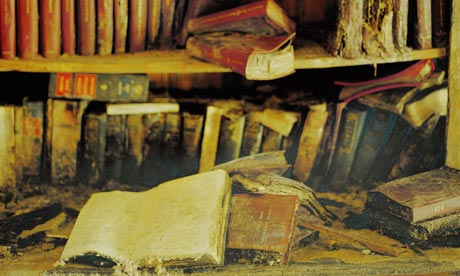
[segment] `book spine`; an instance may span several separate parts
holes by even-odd
[[[278,132],[271,129],[265,126],[264,125],[262,143],[261,148],[261,152],[268,152],[281,150],[282,143],[283,139],[283,135]]]
[[[364,8],[363,0],[354,0],[350,1],[340,0],[339,3],[339,17],[337,34],[337,38],[340,42],[337,50],[342,57],[347,58],[359,58],[362,54],[361,50],[363,42],[363,6]]]
[[[203,131],[203,135],[201,147],[199,172],[206,172],[212,170],[215,163],[217,152],[219,136],[219,132],[221,125],[223,111],[221,108],[213,106],[208,106],[206,112],[205,123]]]
[[[335,191],[344,191],[347,189],[346,185],[348,182],[348,178],[362,132],[367,113],[367,108],[355,105],[354,107],[348,106],[342,116],[343,116],[340,125],[338,139],[330,169],[328,175],[328,179],[324,187],[320,188],[324,190]]]
[[[159,175],[161,182],[173,179],[178,177],[180,168],[178,165],[178,161],[180,158],[181,134],[182,118],[180,113],[167,113],[166,116],[165,126],[165,130],[162,142],[160,155],[161,159]]]
[[[143,115],[135,114],[137,115],[127,115],[126,128],[126,143],[125,152],[123,160],[122,172],[121,179],[122,182],[127,183],[138,184],[140,177],[140,171],[143,158],[143,145],[144,135],[142,121]]]
[[[84,115],[82,153],[81,163],[78,172],[79,180],[81,184],[96,186],[102,179],[104,170],[105,157],[107,117],[106,113],[89,113]]]
[[[77,25],[78,35],[77,44],[78,51],[81,55],[88,56],[93,56],[96,52],[96,2],[93,0],[78,0],[76,8],[77,8]]]
[[[176,5],[176,0],[162,0],[161,15],[161,28],[159,40],[160,47],[167,49],[172,47],[173,43],[174,21],[174,17]]]
[[[112,54],[113,43],[114,29],[114,0],[97,0],[97,53],[103,56]]]
[[[39,37],[39,19],[38,0],[17,0],[17,13],[18,35],[18,56],[23,59],[35,59],[38,57]]]
[[[300,138],[295,161],[293,167],[293,177],[302,182],[304,182],[308,179],[318,152],[324,131],[328,116],[327,106],[326,102],[314,105],[310,105],[303,127]]]
[[[431,136],[431,137],[421,154],[416,161],[416,172],[420,172],[432,170],[440,167],[445,164],[445,159],[446,153],[445,149],[446,143],[446,118],[441,116]]]
[[[159,34],[161,20],[162,4],[162,0],[149,0],[148,3],[148,13],[147,40],[147,44],[149,49],[155,48],[155,44],[157,43],[157,39]]]
[[[242,140],[241,147],[240,156],[242,157],[256,154],[260,152],[262,143],[263,133],[263,125],[258,121],[257,116],[253,112],[249,112],[246,116],[246,121]]]
[[[130,2],[128,32],[129,38],[129,49],[130,53],[144,51],[145,47],[147,31],[147,11],[148,13],[147,4],[147,0],[132,0]]]
[[[42,171],[42,163],[44,139],[44,103],[41,101],[33,101],[26,99],[23,101],[24,111],[23,133],[24,139],[24,152],[25,157],[24,162],[24,173],[25,177],[30,179],[31,181],[38,182]]]
[[[432,27],[431,0],[417,0],[416,3],[417,14],[416,19],[416,26],[415,41],[417,49],[427,49],[432,48]]]
[[[70,55],[74,55],[76,52],[76,29],[75,4],[75,0],[61,0],[61,19],[62,41],[62,50],[64,54]]]
[[[113,6],[114,10],[114,52],[117,54],[126,52],[128,26],[129,17],[128,16],[128,0],[118,0],[114,2]]]
[[[11,59],[16,57],[16,5],[15,7],[16,1],[14,0],[5,0],[0,2],[0,40],[1,58],[6,59]]]
[[[159,183],[160,178],[159,175],[161,170],[160,165],[162,161],[160,155],[160,151],[162,147],[163,136],[165,135],[166,113],[154,113],[152,114],[145,114],[143,120],[144,132],[145,140],[143,150],[144,154],[143,158],[143,162],[141,170],[141,184],[148,187],[151,187]]]
[[[61,2],[57,0],[40,0],[40,36],[39,34],[40,39],[41,53],[46,58],[56,58],[60,56],[61,46],[61,6]]]
[[[14,127],[14,106],[0,106],[0,121],[2,122],[2,126],[0,129],[0,190],[4,191],[10,187],[16,187],[16,175],[14,169],[15,157],[15,153],[14,146],[15,148]]]
[[[15,149],[14,156],[15,165],[14,167],[16,183],[18,184],[22,184],[24,180],[24,169],[26,168],[25,163],[26,155],[25,157],[24,138],[24,106],[14,106],[14,151]]]
[[[80,142],[82,117],[87,104],[86,102],[81,102],[61,100],[54,100],[52,104],[52,120],[51,155],[51,183],[61,185],[76,184],[78,152]]]
[[[451,14],[452,5],[451,1],[443,0],[432,0],[432,39],[433,47],[448,47],[449,41],[450,26],[451,18],[450,14]]]
[[[239,158],[241,148],[242,140],[246,118],[244,115],[238,117],[234,119],[225,116],[222,118],[221,127],[219,133],[219,139],[217,152],[216,159],[216,164],[220,164]]]
[[[126,139],[126,115],[107,115],[106,132],[106,142],[104,172],[104,179],[113,179],[119,181],[121,177],[123,160],[124,148],[125,143]]]
[[[396,114],[376,108],[369,108],[368,115],[366,119],[361,137],[349,175],[349,180],[351,184],[365,189],[369,188],[362,185],[367,185],[367,177],[371,167],[379,152],[381,152],[381,148],[384,148],[389,137],[393,129],[394,122],[396,119]]]
[[[400,49],[407,47],[408,26],[409,4],[409,0],[394,0],[393,10],[394,16],[393,31],[393,35],[395,46]]]
[[[184,176],[197,173],[199,168],[199,153],[201,141],[204,119],[204,115],[200,114],[192,114],[184,111],[183,116],[182,143],[183,155],[181,162],[181,176]]]

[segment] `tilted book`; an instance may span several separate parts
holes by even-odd
[[[81,211],[61,255],[60,260],[61,265],[91,256],[109,259],[133,273],[136,268],[152,268],[187,266],[222,265],[224,261],[224,253],[230,205],[231,189],[231,182],[227,173],[221,170],[199,174],[177,179],[163,183],[156,187],[143,192],[130,192],[116,191],[93,194]]]
[[[186,50],[189,55],[230,69],[233,71],[243,75],[248,79],[259,80],[267,80],[279,78],[294,73],[294,50],[291,41],[295,34],[276,36],[253,35],[236,33],[226,34],[212,34],[198,35],[188,38],[186,45]]]
[[[457,171],[447,168],[440,168],[434,170],[417,174],[388,182],[379,186],[368,193],[367,206],[387,212],[410,222],[416,222],[460,211],[460,175]]]

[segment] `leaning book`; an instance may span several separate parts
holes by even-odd
[[[94,193],[82,209],[80,213],[60,258],[59,265],[86,262],[92,258],[114,263],[126,271],[134,269],[147,268],[159,269],[163,267],[206,266],[223,265],[231,192],[231,183],[228,174],[222,170],[217,170],[168,181],[144,192],[136,192],[118,191]]]

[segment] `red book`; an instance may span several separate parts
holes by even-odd
[[[114,2],[114,53],[122,53],[126,52],[126,41],[127,37],[128,19],[128,0],[118,0]]]
[[[0,2],[0,38],[1,58],[6,59],[13,59],[16,55],[16,29],[15,0],[4,0]]]
[[[60,24],[61,20],[61,11],[60,1],[52,0],[40,0],[40,40],[41,52],[44,57],[49,58],[56,58],[60,55],[61,37],[61,28]]]
[[[39,19],[38,0],[17,0],[17,13],[18,35],[18,45],[19,57],[25,59],[33,59],[37,58],[38,54],[39,36]]]
[[[97,51],[99,55],[108,55],[112,53],[113,43],[114,22],[113,15],[113,0],[97,0]]]
[[[96,4],[94,0],[77,0],[77,18],[78,40],[78,50],[81,55],[88,56],[94,55],[96,51]]]
[[[147,26],[147,0],[131,0],[130,3],[129,26],[129,52],[137,52],[144,51],[145,47]]]
[[[75,12],[75,0],[61,0],[61,21],[62,37],[62,41],[63,53],[70,55],[74,55],[76,50],[76,35]]]

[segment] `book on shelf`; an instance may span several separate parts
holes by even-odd
[[[24,167],[25,169],[24,162],[25,158],[24,139],[24,107],[16,105],[12,108],[14,108],[14,135],[13,133],[14,141],[14,157],[11,157],[14,161],[15,178],[17,185],[21,185],[24,181]]]
[[[126,133],[121,176],[121,182],[126,183],[138,183],[140,178],[141,168],[143,156],[144,133],[143,130],[143,121],[142,123],[143,115],[141,114],[131,114],[126,116],[126,124],[125,129]]]
[[[415,47],[418,49],[427,49],[432,48],[432,0],[416,0],[416,17],[415,32]]]
[[[225,257],[226,261],[236,262],[240,259],[262,252],[268,259],[262,260],[268,263],[272,261],[275,263],[284,265],[288,264],[296,223],[296,219],[295,214],[299,204],[297,196],[293,195],[284,195],[266,194],[262,195],[244,194],[236,194],[232,196],[227,238]]]
[[[69,55],[74,55],[76,52],[77,39],[76,36],[76,23],[75,0],[61,0],[61,22],[62,44],[62,53]]]
[[[159,183],[160,177],[159,178],[161,163],[162,161],[160,155],[162,144],[164,134],[165,136],[166,118],[166,113],[152,113],[150,114],[145,114],[143,118],[144,135],[143,154],[143,159],[141,167],[140,184],[144,186],[151,187]]]
[[[157,174],[160,182],[176,178],[180,173],[180,165],[179,165],[181,157],[181,135],[182,117],[180,113],[166,113],[164,133],[163,138],[161,142],[160,153],[160,168]]]
[[[246,121],[244,126],[240,155],[242,157],[251,155],[259,153],[261,150],[262,141],[263,135],[263,131],[264,127],[259,120],[260,115],[258,115],[259,111],[249,111],[246,115]]]
[[[148,6],[147,29],[147,48],[150,49],[155,48],[157,41],[159,35],[161,22],[162,0],[149,0],[148,2]]]
[[[448,47],[449,41],[450,30],[452,5],[451,1],[445,1],[431,0],[432,23],[432,41],[433,47],[437,48],[442,47]]]
[[[170,0],[162,0],[161,6],[160,29],[158,43],[160,48],[169,49],[167,48],[172,48],[175,30],[174,29],[175,16],[177,5],[180,1]]]
[[[181,160],[179,163],[180,168],[179,172],[180,176],[186,176],[198,172],[199,167],[200,149],[200,144],[203,132],[204,120],[204,114],[194,114],[187,112],[182,112],[182,122],[183,120],[182,129],[182,153]]]
[[[35,59],[38,57],[39,43],[39,12],[38,1],[18,0],[17,3],[17,39],[18,57],[25,59]]]
[[[129,11],[128,7],[129,5],[128,0],[117,0],[119,1],[114,1],[113,5],[114,13],[114,39],[113,43],[115,48],[113,49],[115,54],[124,53],[126,52],[127,36],[128,31]]]
[[[178,103],[162,103],[150,102],[148,103],[110,103],[106,104],[106,111],[108,115],[119,115],[140,114],[162,113],[179,112],[180,107]]]
[[[50,165],[51,172],[50,176],[52,184],[68,185],[77,183],[77,169],[78,151],[81,138],[82,120],[83,114],[88,103],[84,101],[58,100],[50,100],[50,116],[46,119],[52,120],[50,134],[49,146],[50,150]]]
[[[104,179],[112,179],[120,181],[121,177],[123,163],[124,151],[124,146],[126,142],[126,115],[107,115],[106,130],[106,140],[104,172]]]
[[[83,115],[82,128],[82,136],[81,157],[78,168],[79,183],[91,186],[97,186],[103,179],[104,175],[105,155],[106,151],[107,115],[105,112],[100,112],[92,111]]]
[[[199,172],[203,172],[210,171],[214,167],[217,153],[219,136],[219,132],[221,125],[223,112],[222,108],[215,106],[209,105],[206,110],[205,121],[203,129],[203,135],[201,145],[200,159],[199,168]]]
[[[233,160],[239,157],[241,149],[246,117],[242,108],[240,104],[237,102],[232,106],[232,101],[225,102],[226,107],[222,106],[221,108],[224,110],[221,121],[221,125],[219,131],[219,136],[218,145],[215,164],[224,163],[228,161]]]
[[[248,79],[257,80],[267,80],[279,78],[294,73],[294,50],[291,44],[294,34],[285,36],[273,36],[253,35],[236,33],[224,34],[215,33],[211,34],[197,35],[191,37],[187,40],[186,47],[187,53],[193,57],[225,67],[244,76]]]
[[[143,192],[128,192],[116,191],[93,194],[81,210],[59,260],[59,264],[64,266],[81,261],[95,260],[98,264],[108,260],[118,265],[124,270],[133,273],[138,273],[141,268],[153,268],[160,270],[166,267],[217,266],[223,265],[228,219],[230,210],[231,182],[227,173],[221,170],[217,170],[164,182],[158,186]]]
[[[97,10],[96,14],[97,22],[96,42],[97,48],[96,52],[100,55],[103,56],[112,54],[113,46],[114,24],[114,1],[110,0],[97,0],[96,6]]]
[[[6,1],[1,1],[0,6],[0,55],[2,59],[11,59],[16,57],[16,38],[17,40],[16,31],[17,26],[16,21],[16,0],[4,0]]]
[[[148,76],[143,74],[113,74],[91,73],[51,73],[48,88],[48,96],[54,98],[82,99],[87,100],[93,100],[109,102],[144,102],[148,100],[149,86]]]
[[[0,130],[0,168],[1,172],[0,175],[0,189],[3,193],[9,188],[16,187],[15,156],[15,113],[13,105],[0,105],[0,118],[2,122],[2,126]]]
[[[393,215],[411,223],[427,220],[460,211],[460,190],[458,187],[460,182],[458,180],[460,176],[458,172],[452,169],[443,167],[437,169],[390,181],[379,186],[369,192],[367,197],[366,206],[374,208]]]
[[[394,17],[393,24],[393,35],[394,43],[397,49],[402,50],[407,48],[408,33],[409,15],[409,0],[395,0],[393,3],[393,13]]]
[[[267,36],[286,35],[294,34],[296,30],[295,22],[291,19],[277,2],[273,0],[263,0],[245,4],[232,8],[219,11],[206,15],[190,19],[187,23],[188,32],[192,34],[200,34],[214,32],[237,32],[249,34],[255,34]]]
[[[96,13],[96,2],[92,0],[80,0],[76,2],[76,10],[77,18],[76,22],[77,28],[77,49],[79,54],[85,56],[92,56],[96,54],[96,26],[97,22]]]
[[[144,51],[145,47],[147,31],[147,24],[148,0],[134,0],[129,2],[129,16],[128,31],[128,35],[129,53]]]
[[[363,15],[362,36],[362,47],[367,56],[390,56],[396,53],[393,39],[394,7],[393,9],[394,1],[371,0],[369,1],[363,1],[364,11]],[[397,12],[404,12],[404,10],[400,10]]]
[[[60,56],[61,52],[61,4],[60,0],[40,0],[39,3],[40,9],[39,7],[40,14],[39,18],[40,28],[39,39],[40,37],[40,50],[42,55],[46,58],[56,58]]]
[[[23,101],[23,129],[22,133],[24,146],[23,153],[24,178],[34,182],[38,182],[42,172],[43,144],[44,146],[44,127],[45,115],[44,102],[39,100],[33,100],[26,97]]]

